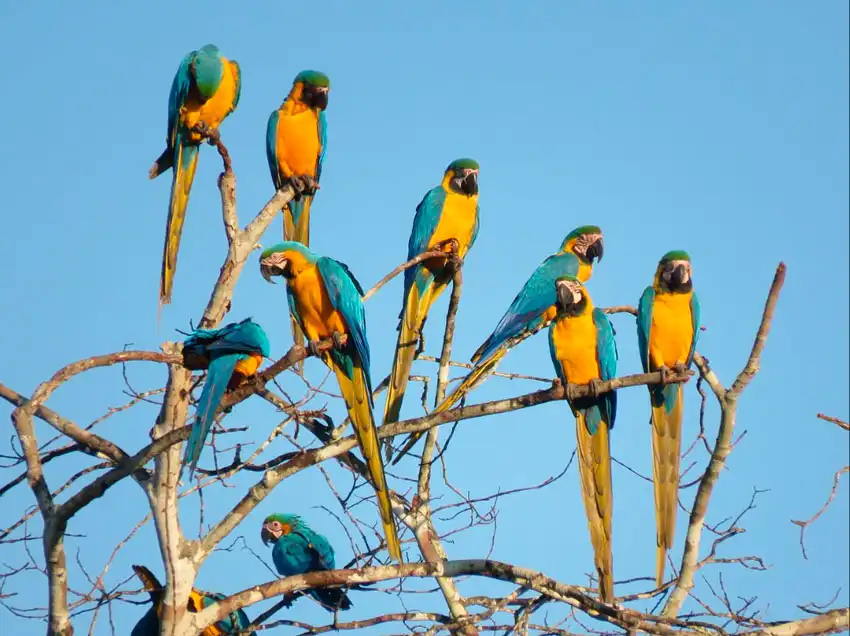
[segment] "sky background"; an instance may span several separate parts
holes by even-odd
[[[330,75],[329,146],[313,214],[312,247],[349,264],[366,288],[403,260],[416,204],[453,159],[468,155],[480,161],[481,232],[467,263],[453,357],[465,360],[486,337],[531,272],[578,224],[599,224],[605,232],[605,256],[588,287],[597,306],[637,302],[663,252],[684,248],[691,254],[705,327],[698,347],[727,385],[746,360],[776,265],[784,260],[788,275],[758,375],[741,399],[736,434],[747,433],[731,455],[708,512],[710,524],[738,514],[749,502],[753,488],[768,489],[741,524],[748,532],[722,545],[720,556],[761,555],[771,567],[764,573],[728,566],[704,570],[714,584],[721,571],[731,595],[754,596],[769,620],[799,616],[798,602],[848,601],[848,486],[845,479],[831,508],[808,531],[809,560],[802,558],[795,520],[813,515],[829,494],[834,472],[848,463],[848,435],[815,414],[848,415],[848,4],[840,1],[616,4],[544,1],[518,3],[496,1],[459,3],[271,3],[194,2],[177,11],[171,3],[1,3],[0,40],[6,90],[0,104],[3,225],[0,249],[8,268],[0,283],[5,306],[0,318],[0,381],[25,394],[69,361],[132,347],[152,350],[200,317],[226,250],[215,180],[222,167],[212,148],[203,148],[185,225],[172,303],[157,328],[157,295],[170,175],[149,182],[146,172],[164,147],[168,90],[184,54],[211,41],[242,67],[242,102],[221,128],[237,174],[240,221],[245,224],[273,194],[264,151],[265,123],[301,69],[316,68]],[[474,497],[538,483],[563,469],[576,443],[568,405],[553,404],[461,424],[447,454],[450,481]],[[540,570],[563,582],[586,584],[592,561],[575,465],[548,488],[500,499],[493,558]],[[200,571],[198,586],[231,594],[273,576],[243,545],[272,560],[258,538],[262,519],[273,511],[297,512],[334,543],[340,565],[353,555],[344,530],[322,506],[341,513],[317,469],[309,469],[282,483],[224,543]],[[76,559],[95,577],[116,545],[148,511],[141,489],[127,480],[72,520],[67,544],[73,590],[90,589]],[[655,557],[652,487],[619,466],[614,468],[614,551],[616,580],[653,576]],[[252,316],[266,328],[276,358],[291,346],[284,289],[262,281],[254,253],[236,290],[229,321]],[[82,425],[126,401],[120,368],[93,371],[58,390],[48,405]],[[623,389],[611,448],[614,456],[645,475],[652,471],[646,391]],[[375,383],[390,370],[402,283],[398,277],[366,304]],[[163,577],[153,526],[145,524],[104,574],[108,588],[129,577],[131,563],[145,563]],[[148,405],[111,418],[98,429],[132,453],[145,444],[158,408]],[[539,335],[508,355],[501,370],[554,377],[545,335]],[[205,523],[217,521],[259,477],[252,473],[206,491]],[[281,417],[256,398],[234,410],[228,425],[252,427],[245,439],[262,439]],[[45,578],[31,571],[5,583],[6,602],[22,608],[46,605]],[[452,559],[485,557],[493,525],[453,536],[446,549]],[[621,375],[640,371],[633,318],[616,315]],[[396,596],[353,591],[350,620],[400,609]],[[492,379],[471,396],[476,402],[540,389],[539,383]],[[0,527],[8,527],[35,498],[24,484],[0,500]],[[138,391],[163,386],[163,367],[136,362],[128,376]],[[42,634],[44,626],[0,608],[0,633]],[[68,457],[47,466],[53,489],[95,459]],[[146,608],[117,602],[111,615],[118,633],[127,634]],[[331,616],[306,599],[276,617],[325,623]],[[426,331],[429,353],[437,355],[447,295],[434,306]],[[697,430],[698,396],[692,381],[686,389],[686,442]],[[405,493],[417,466],[412,459],[391,471],[390,486]],[[4,569],[26,562],[23,543],[0,545]],[[188,497],[182,514],[187,534],[198,533],[197,497]],[[462,581],[465,594],[508,590],[502,585]],[[445,610],[438,596],[408,598],[413,608]],[[352,485],[346,471],[326,465],[342,493]],[[266,247],[281,239],[281,221],[276,218],[261,241]],[[414,386],[402,414],[421,413]],[[708,405],[707,434],[716,434],[717,408]],[[378,520],[371,502],[356,509],[367,522]],[[680,555],[687,517],[680,511],[676,554]],[[644,582],[617,586],[617,595],[648,589]],[[77,633],[87,633],[92,614],[75,617]],[[278,438],[264,457],[292,449]],[[107,617],[100,615],[94,634],[110,634]],[[325,376],[320,363],[306,367],[315,381]],[[457,519],[437,522],[444,531],[464,524]],[[682,465],[707,459],[697,448]],[[0,406],[8,440],[10,407]],[[298,381],[289,374],[283,385],[297,393]],[[434,366],[420,361],[416,371],[434,374]],[[341,403],[330,401],[330,413],[339,420]],[[0,484],[21,472],[3,469]],[[41,563],[39,540],[28,545]],[[40,443],[52,434],[39,422]],[[681,492],[688,506],[695,488]],[[37,517],[28,531],[41,535]]]

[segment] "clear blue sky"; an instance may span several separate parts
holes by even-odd
[[[760,373],[741,400],[737,432],[747,431],[724,471],[708,518],[713,524],[743,509],[753,487],[769,489],[743,523],[748,532],[723,545],[722,556],[761,554],[772,567],[762,574],[734,568],[707,570],[713,582],[721,570],[732,594],[757,595],[771,620],[796,615],[799,601],[848,600],[848,484],[843,482],[834,505],[808,532],[809,561],[802,559],[792,518],[808,518],[826,500],[835,470],[848,463],[848,434],[814,417],[817,412],[848,417],[848,10],[846,1],[602,4],[542,1],[531,3],[285,3],[198,2],[179,11],[172,3],[3,3],[0,13],[0,51],[5,62],[0,153],[4,223],[0,243],[4,261],[0,380],[26,394],[59,367],[82,357],[132,346],[151,349],[199,316],[226,249],[215,185],[221,162],[204,147],[186,222],[173,301],[156,330],[157,289],[170,175],[148,182],[147,171],[164,146],[168,89],[182,55],[211,41],[242,65],[243,93],[238,109],[221,127],[237,173],[242,223],[273,194],[263,147],[267,115],[286,95],[295,72],[317,68],[331,76],[328,153],[313,218],[313,247],[348,263],[366,287],[404,259],[415,206],[453,158],[470,155],[481,161],[481,233],[467,264],[454,354],[465,360],[489,332],[534,267],[578,224],[602,225],[607,251],[589,286],[597,305],[634,303],[651,279],[657,259],[670,248],[690,251],[706,327],[699,348],[727,384],[745,361],[775,267],[783,259],[789,272]],[[536,483],[561,470],[575,445],[573,424],[563,403],[460,425],[448,456],[452,483],[476,496]],[[562,581],[584,583],[592,562],[575,466],[547,489],[501,500],[494,558],[541,570]],[[79,555],[94,576],[147,508],[139,488],[125,482],[70,524],[69,561]],[[618,467],[615,476],[615,576],[619,580],[653,574],[652,486]],[[340,512],[315,469],[282,484],[225,543],[240,535],[270,562],[259,540],[260,521],[272,511],[300,512],[335,543],[342,564],[352,555],[343,530],[319,505]],[[284,291],[261,280],[253,257],[239,285],[229,319],[253,316],[265,326],[277,357],[291,345]],[[120,372],[94,371],[57,392],[49,405],[83,425],[123,400]],[[645,474],[652,470],[646,392],[624,389],[612,444],[614,456]],[[397,279],[367,304],[376,382],[389,371],[402,288]],[[260,563],[239,548],[213,555],[200,572],[200,586],[230,593],[271,577]],[[144,562],[161,575],[152,526],[146,524],[105,575],[109,586],[130,575],[130,563]],[[157,409],[149,406],[104,424],[102,430],[131,452],[146,443]],[[554,376],[542,334],[509,355],[503,370]],[[250,425],[260,439],[279,419],[273,410],[254,400],[234,411],[231,425]],[[17,606],[45,605],[44,578],[32,572],[6,585]],[[639,370],[633,320],[617,316],[621,373]],[[489,528],[454,537],[449,558],[483,557],[489,545]],[[216,520],[257,477],[251,474],[207,499],[206,522]],[[399,607],[394,597],[355,591],[351,619]],[[493,380],[474,394],[475,401],[533,391],[535,384]],[[24,485],[2,499],[2,528],[35,500]],[[144,363],[129,370],[138,389],[161,387],[163,369]],[[44,627],[0,610],[2,633],[41,634]],[[53,488],[91,460],[63,459],[47,472]],[[118,633],[126,633],[145,609],[121,603],[113,611]],[[287,616],[324,623],[329,616],[302,599]],[[686,436],[695,432],[698,397],[692,385],[687,390]],[[428,323],[429,352],[435,354],[445,297]],[[24,561],[22,545],[0,545],[0,561],[15,567]],[[198,528],[195,499],[186,504],[185,524],[190,534]],[[89,585],[73,565],[70,586],[80,591]],[[415,597],[415,607],[440,608],[439,598]],[[329,465],[342,490],[351,484],[346,472]],[[686,516],[680,512],[677,551],[683,545]],[[280,239],[277,219],[262,244]],[[77,618],[77,630],[86,634],[91,614]],[[709,407],[709,435],[716,432],[716,408]],[[645,589],[644,583],[617,587],[618,594]],[[417,414],[416,399],[409,399],[404,414]],[[391,476],[391,486],[404,491],[407,482]],[[412,461],[394,474],[412,476]],[[95,633],[110,633],[103,616]]]

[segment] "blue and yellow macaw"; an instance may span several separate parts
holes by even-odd
[[[617,400],[616,391],[600,394],[595,388],[598,382],[615,378],[618,356],[613,328],[604,312],[594,306],[586,289],[576,277],[562,276],[555,282],[557,301],[557,317],[549,332],[550,355],[561,383],[589,384],[593,395],[568,401],[576,421],[577,445],[582,492],[594,555],[601,597],[605,603],[613,600],[613,562],[611,546],[613,499],[609,434],[615,423]]]
[[[567,235],[557,253],[546,258],[530,277],[515,298],[494,331],[472,356],[473,369],[462,382],[432,413],[437,413],[450,409],[487,376],[492,372],[509,350],[526,338],[549,325],[556,316],[555,280],[560,276],[574,276],[585,283],[591,277],[594,261],[601,261],[603,256],[603,237],[601,229],[597,226],[587,225],[575,229]],[[393,464],[397,463],[417,440],[411,436],[397,456]]]
[[[441,183],[427,192],[417,207],[408,246],[408,261],[425,251],[440,249],[462,261],[474,244],[479,230],[478,181],[480,168],[473,159],[457,159],[447,166]],[[405,270],[403,306],[399,317],[398,340],[385,403],[384,424],[398,420],[421,329],[431,307],[453,278],[449,258],[434,258]],[[418,440],[419,433],[411,437]]]
[[[331,570],[335,569],[335,554],[333,548],[324,536],[314,531],[298,515],[276,513],[268,516],[264,521],[261,532],[261,538],[264,544],[273,543],[272,556],[276,569],[281,576],[286,577],[313,571]],[[342,588],[312,588],[308,593],[330,612],[334,612],[338,609],[347,610],[352,607],[352,602]]]
[[[173,279],[176,270],[179,245],[190,191],[196,170],[199,148],[204,138],[191,128],[204,123],[209,130],[216,130],[227,116],[237,108],[241,91],[241,77],[238,63],[224,57],[215,45],[208,44],[184,57],[174,77],[169,97],[166,148],[148,172],[151,180],[171,168],[173,173],[160,285],[160,307],[171,302]]]
[[[266,334],[259,325],[249,318],[237,323],[231,323],[220,329],[209,330],[197,329],[183,343],[183,365],[190,370],[208,369],[204,387],[199,400],[191,434],[187,442],[183,464],[190,463],[190,476],[194,471],[221,400],[228,387],[235,388],[245,379],[254,375],[265,357],[270,356],[270,345]]]
[[[297,321],[310,342],[309,349],[335,372],[361,450],[364,456],[377,497],[378,506],[390,556],[400,562],[401,553],[374,422],[370,364],[370,351],[367,338],[362,288],[346,265],[329,257],[321,257],[299,243],[290,241],[278,244],[265,250],[260,256],[260,271],[266,280],[273,283],[272,276],[282,276],[286,279],[290,313]],[[316,347],[317,341],[332,338],[336,346],[330,350],[319,353]],[[340,340],[343,335],[348,336],[345,344]]]
[[[291,90],[279,108],[272,112],[268,120],[266,140],[267,158],[274,187],[279,190],[291,178],[308,177],[318,186],[327,146],[327,124],[325,110],[328,104],[330,83],[328,76],[318,71],[306,70],[296,74]],[[283,218],[284,241],[296,241],[308,247],[310,243],[310,209],[315,190],[297,195],[284,209]],[[303,345],[303,335],[293,317],[291,325],[295,345]]]
[[[150,594],[152,605],[134,627],[130,636],[159,636],[162,610],[163,587],[150,570],[144,566],[138,565],[132,565],[133,570],[142,582],[144,587]],[[251,621],[243,610],[239,609],[225,619],[217,622],[203,630],[199,636],[225,636],[238,633],[240,629],[245,629],[250,625]],[[196,613],[215,602],[225,599],[224,595],[217,593],[206,593],[193,588],[187,604],[188,612]],[[251,631],[249,636],[254,636],[255,632]]]
[[[656,270],[653,285],[646,288],[639,301],[637,324],[639,349],[644,373],[659,371],[665,374],[672,368],[682,370],[691,366],[699,335],[700,317],[700,305],[693,288],[692,269],[689,255],[683,251],[670,251],[661,258]],[[663,581],[667,551],[673,547],[677,512],[684,392],[683,383],[650,385],[653,461],[653,473],[657,534],[656,584],[660,587]]]

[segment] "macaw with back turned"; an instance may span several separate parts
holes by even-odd
[[[279,108],[271,113],[267,125],[266,146],[267,158],[274,187],[279,190],[289,179],[309,177],[315,186],[319,184],[327,145],[327,124],[325,112],[328,105],[330,82],[328,76],[318,71],[304,70],[296,75],[291,90]],[[284,208],[283,216],[284,241],[297,241],[309,248],[310,238],[309,226],[311,204],[315,191],[298,195]],[[291,318],[291,327],[295,344],[303,347],[303,335],[296,320]]]
[[[191,370],[208,369],[204,387],[197,405],[196,414],[191,434],[187,441],[183,464],[190,463],[190,476],[194,471],[217,410],[227,387],[234,388],[245,379],[254,375],[265,357],[270,356],[270,345],[264,330],[249,318],[237,323],[231,323],[220,329],[209,330],[197,329],[183,343],[183,366]]]
[[[480,167],[473,159],[457,159],[447,166],[441,183],[427,192],[417,207],[408,246],[408,261],[423,252],[439,249],[447,253],[447,258],[433,258],[405,270],[403,305],[399,318],[398,339],[385,403],[384,424],[398,420],[421,330],[430,308],[452,279],[453,271],[448,256],[452,255],[462,261],[475,243],[479,229],[478,182]]]
[[[451,408],[493,371],[508,351],[523,340],[549,325],[556,316],[556,302],[555,281],[560,276],[574,276],[584,283],[592,276],[594,260],[601,261],[603,256],[603,236],[600,227],[587,225],[575,229],[567,235],[557,253],[546,258],[530,277],[515,298],[493,332],[472,356],[473,369],[456,389],[431,412],[438,413]],[[407,441],[392,464],[397,463],[419,437],[415,433]]]
[[[314,531],[297,515],[276,513],[268,516],[264,521],[261,532],[261,538],[264,544],[273,543],[272,556],[276,569],[281,576],[286,577],[313,571],[335,570],[335,554],[333,548],[324,536]],[[353,604],[343,589],[335,588],[312,588],[308,593],[330,612],[334,612],[338,609],[349,610]]]
[[[334,349],[318,353],[324,363],[334,371],[353,426],[358,443],[366,461],[378,502],[378,506],[390,556],[400,562],[401,552],[375,427],[370,370],[370,351],[366,332],[365,313],[361,297],[364,291],[346,265],[329,257],[321,257],[299,243],[290,241],[278,244],[265,250],[260,256],[260,272],[267,281],[272,282],[272,276],[283,276],[286,280],[289,309],[310,342],[309,349],[317,355],[316,343],[323,339],[334,339]],[[341,338],[344,334],[348,338],[343,345]]]
[[[166,148],[148,172],[151,180],[171,168],[173,173],[160,285],[160,306],[170,303],[180,241],[190,191],[196,170],[199,149],[204,137],[191,129],[201,123],[212,131],[216,130],[227,116],[237,108],[241,92],[241,75],[238,63],[224,57],[215,45],[208,44],[184,57],[174,77],[169,97]]]
[[[699,334],[700,322],[700,305],[693,288],[691,259],[685,251],[671,251],[664,255],[658,264],[652,286],[646,288],[639,301],[637,324],[639,349],[644,372],[661,371],[664,376],[672,367],[681,370],[691,366]],[[657,533],[656,585],[662,586],[667,551],[673,548],[677,510],[684,392],[683,383],[650,385],[653,459],[653,472]]]
[[[159,636],[164,591],[162,585],[147,567],[139,565],[132,565],[133,570],[142,582],[144,587],[150,594],[152,605],[134,627],[130,636]],[[200,636],[225,636],[238,633],[249,626],[251,621],[243,610],[239,609],[228,617],[209,626],[202,631]],[[189,612],[196,613],[215,602],[225,599],[225,595],[217,593],[205,593],[193,588],[190,594],[187,606]],[[254,636],[255,632],[251,631],[248,636]]]
[[[613,500],[611,473],[610,434],[615,422],[617,402],[616,391],[600,394],[595,388],[598,383],[615,378],[618,356],[613,328],[604,312],[594,306],[586,289],[576,277],[565,276],[558,279],[555,285],[557,298],[557,317],[549,332],[550,354],[558,376],[565,387],[568,383],[589,385],[593,395],[568,401],[576,420],[577,445],[579,461],[579,473],[599,584],[600,594],[605,603],[613,600],[613,560],[611,547]]]

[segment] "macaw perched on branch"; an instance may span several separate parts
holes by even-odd
[[[685,251],[671,251],[664,255],[658,264],[652,286],[646,288],[639,301],[637,324],[639,349],[644,372],[661,371],[664,376],[670,369],[683,370],[691,366],[699,335],[700,321],[700,305],[693,288],[691,259]],[[683,383],[650,385],[653,461],[653,475],[657,532],[656,584],[660,587],[663,581],[667,551],[673,548],[678,500],[684,391]]]
[[[220,403],[227,388],[234,388],[247,378],[251,377],[256,373],[264,358],[270,356],[270,345],[266,334],[259,325],[249,318],[237,323],[231,323],[220,329],[209,330],[197,329],[183,343],[183,366],[190,370],[208,369],[204,387],[199,400],[191,434],[187,442],[183,464],[190,463],[190,476],[194,471]]]
[[[160,307],[171,302],[173,280],[177,265],[178,250],[190,192],[197,164],[199,148],[205,137],[192,130],[196,125],[204,125],[210,131],[215,131],[227,116],[237,108],[241,91],[241,77],[238,63],[224,57],[215,45],[208,44],[184,57],[174,77],[169,97],[166,148],[148,172],[151,180],[171,168],[173,173],[160,285]]]
[[[365,313],[361,297],[364,291],[346,265],[329,257],[321,257],[299,243],[290,241],[278,244],[265,250],[260,256],[260,272],[267,281],[272,282],[272,276],[283,276],[286,280],[289,309],[308,339],[311,352],[321,358],[335,373],[361,450],[366,461],[377,498],[378,506],[390,556],[393,560],[401,561],[400,545],[397,533],[374,421],[370,367],[370,351],[366,332]],[[335,348],[319,353],[316,344],[322,339],[333,339]],[[342,338],[344,334],[347,338],[343,345]]]
[[[152,606],[132,629],[131,636],[158,636],[160,632],[160,624],[164,591],[163,587],[150,570],[144,566],[138,565],[132,565],[133,569],[150,595]],[[226,636],[232,634],[236,634],[250,625],[251,621],[243,610],[239,609],[225,619],[217,622],[203,630],[200,636]],[[193,588],[187,604],[188,611],[195,614],[215,602],[225,599],[225,595],[217,593],[205,593]],[[254,636],[255,632],[251,631],[249,636]]]
[[[283,223],[285,241],[295,241],[309,247],[310,241],[310,209],[315,190],[309,186],[319,185],[327,144],[327,125],[325,111],[328,105],[330,82],[328,76],[318,71],[304,70],[296,75],[291,90],[279,108],[272,112],[268,120],[266,140],[267,158],[274,187],[279,190],[289,180],[306,178],[313,182],[305,184],[308,188],[307,193],[299,195],[284,208]],[[303,346],[303,334],[293,317],[291,325],[295,345]]]
[[[594,554],[594,560],[599,582],[600,595],[605,603],[613,600],[613,562],[611,546],[613,499],[609,434],[615,423],[617,400],[616,391],[611,391],[600,395],[595,388],[598,382],[615,378],[618,356],[613,328],[604,312],[594,306],[586,289],[576,277],[566,276],[556,279],[557,317],[549,332],[550,354],[558,376],[565,387],[568,383],[589,384],[594,396],[568,400],[576,420],[577,445],[582,492]]]
[[[403,307],[399,316],[398,340],[385,403],[384,424],[398,420],[404,396],[422,327],[432,305],[451,281],[456,263],[463,260],[475,242],[479,229],[478,182],[480,167],[473,159],[457,159],[447,166],[441,184],[428,191],[417,207],[408,246],[408,261],[423,252],[440,249],[446,253],[446,258],[432,258],[404,271]],[[412,439],[418,439],[419,434],[415,434]]]
[[[261,538],[264,544],[273,543],[272,556],[276,569],[281,576],[285,577],[314,571],[335,570],[335,554],[333,548],[324,536],[314,531],[297,515],[276,513],[268,516],[264,521],[261,532]],[[334,612],[338,609],[349,610],[353,604],[343,589],[335,588],[312,588],[308,593],[330,612]]]
[[[567,235],[557,253],[547,257],[533,273],[517,295],[493,332],[471,357],[474,367],[462,382],[432,413],[439,413],[451,408],[493,371],[509,350],[531,335],[546,327],[554,320],[556,313],[556,303],[555,280],[561,276],[574,276],[584,283],[592,276],[594,260],[601,261],[603,256],[603,236],[600,227],[587,225],[575,229]],[[418,439],[410,436],[392,464],[396,464]]]

